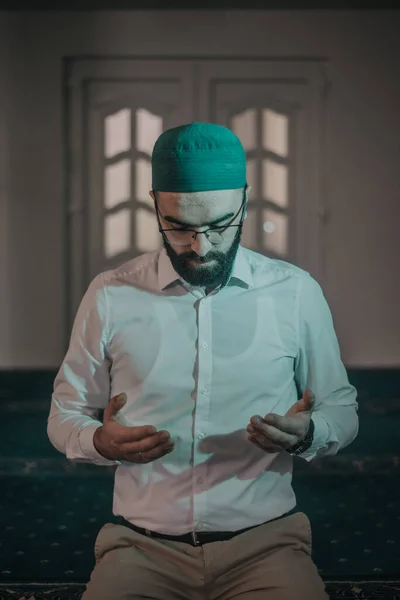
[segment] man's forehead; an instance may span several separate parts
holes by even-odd
[[[224,207],[228,207],[233,204],[240,197],[239,190],[217,190],[213,191],[187,192],[161,192],[157,193],[157,200],[165,207],[187,208],[191,207],[195,208],[202,207],[209,209],[214,208],[218,210]]]

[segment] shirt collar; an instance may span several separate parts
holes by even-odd
[[[242,246],[239,246],[229,281],[226,285],[228,286],[237,284],[239,282],[245,284],[246,287],[252,287],[253,283],[252,273],[244,250]],[[183,281],[180,276],[176,273],[166,252],[164,247],[160,252],[158,264],[158,280],[159,290],[163,290],[167,287],[174,283]]]

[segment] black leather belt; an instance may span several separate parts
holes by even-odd
[[[220,531],[214,532],[197,532],[193,531],[182,535],[172,535],[155,532],[137,526],[124,519],[123,517],[118,517],[118,522],[116,523],[128,527],[138,533],[150,537],[163,539],[187,543],[193,546],[200,546],[212,542],[228,540],[244,532],[265,524],[263,523],[259,525],[246,528],[241,530],[224,532]],[[269,523],[288,516],[298,511],[295,508],[277,518],[267,521]]]

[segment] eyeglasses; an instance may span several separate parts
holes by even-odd
[[[163,217],[158,208],[157,202],[156,200],[155,204],[159,225],[159,230],[170,243],[177,246],[191,246],[197,238],[198,234],[204,234],[208,240],[213,245],[218,245],[224,242],[228,237],[226,233],[230,228],[240,228],[243,226],[246,195],[246,187],[241,205],[238,211],[227,225],[210,227],[203,231],[199,231],[188,228],[161,228],[159,217]],[[242,210],[243,212],[240,222],[236,224],[231,224],[237,217]]]

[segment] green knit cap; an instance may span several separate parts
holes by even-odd
[[[154,146],[152,157],[152,188],[157,191],[184,192],[237,189],[246,186],[246,155],[240,140],[231,130],[216,124],[197,122],[170,129],[161,134]]]

